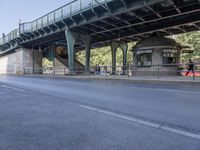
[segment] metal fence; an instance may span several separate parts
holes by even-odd
[[[188,71],[188,64],[172,64],[162,65],[140,66],[128,65],[125,67],[121,66],[117,66],[114,68],[111,66],[99,66],[99,68],[95,67],[97,66],[92,66],[89,71],[85,71],[85,67],[79,67],[71,68],[71,72],[68,67],[62,68],[34,68],[34,70],[29,68],[24,68],[24,74],[31,74],[52,75],[62,75],[83,77],[90,78],[114,78],[123,79],[127,79],[154,80],[191,80],[200,81],[200,63],[195,63],[193,67],[195,69]],[[112,71],[115,70],[114,72]]]
[[[28,22],[20,24],[20,33],[32,32],[34,31],[50,25],[55,23],[56,22],[63,20],[71,16],[81,12],[85,10],[90,9],[97,6],[107,2],[111,1],[113,0],[75,0],[71,2],[51,12],[46,15],[43,16],[32,22]]]
[[[19,29],[16,29],[6,35],[5,37],[1,38],[0,39],[0,45],[2,45],[9,42],[10,41],[19,37],[20,37]]]

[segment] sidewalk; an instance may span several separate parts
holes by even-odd
[[[200,77],[195,77],[195,80],[193,80],[193,77],[174,76],[160,76],[159,78],[156,76],[135,76],[119,75],[112,75],[108,76],[102,75],[91,75],[89,76],[69,76],[69,78],[80,79],[89,79],[106,80],[122,80],[136,82],[140,81],[141,82],[150,82],[154,83],[165,82],[171,83],[170,82],[183,83],[187,83],[194,84],[192,83],[199,84],[200,86]]]
[[[176,83],[181,84],[200,85],[200,77],[195,77],[195,80],[192,79],[194,78],[190,76],[184,77],[186,76],[159,76],[161,77],[153,76],[137,76],[119,75],[82,75],[73,76],[67,75],[69,76],[59,75],[22,75],[20,76],[31,77],[49,78],[56,79],[68,79],[85,80],[113,80],[126,82],[139,83],[163,83],[174,84],[172,83],[178,84]]]

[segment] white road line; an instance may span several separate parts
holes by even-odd
[[[176,90],[162,89],[155,89],[156,91],[167,92],[181,93],[192,94],[200,94],[200,92],[196,91],[186,91]]]
[[[170,127],[164,126],[159,127],[163,130],[165,130],[169,132],[175,133],[181,135],[187,136],[192,138],[199,139],[200,141],[200,135],[198,134],[193,133],[178,129],[175,129]]]
[[[1,87],[3,87],[13,89],[21,92],[25,92],[25,90],[23,89],[18,88],[6,85],[1,85]]]
[[[79,105],[80,108],[86,109],[92,111],[93,111],[107,115],[115,117],[121,119],[125,120],[130,121],[144,125],[158,129],[166,131],[177,134],[200,140],[200,134],[189,132],[184,130],[178,129],[171,127],[166,126],[161,124],[151,122],[136,118],[123,115],[112,112],[109,111],[96,108],[87,106],[85,105]]]
[[[161,89],[163,88],[160,89],[156,88],[152,88],[138,87],[132,87],[130,88],[139,89],[152,90],[163,92],[167,92],[178,93],[193,94],[200,94],[200,91],[193,91],[179,90],[173,89],[175,90],[171,89]]]

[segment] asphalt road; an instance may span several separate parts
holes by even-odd
[[[200,150],[200,87],[191,85],[166,85],[138,83],[127,83],[121,81],[85,80],[78,80],[62,79],[27,77],[0,76],[0,150]]]

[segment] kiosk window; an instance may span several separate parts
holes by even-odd
[[[173,64],[177,63],[177,50],[169,49],[163,49],[163,64]]]
[[[151,66],[152,64],[152,50],[139,50],[141,51],[137,51],[137,65],[140,66]]]

